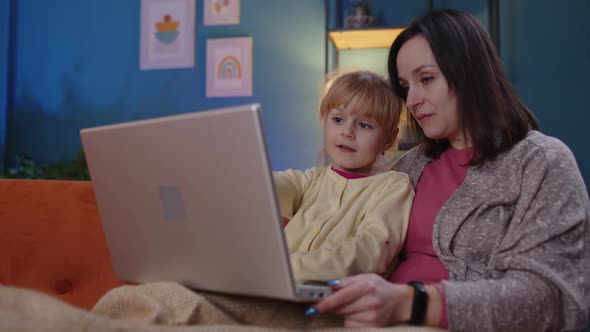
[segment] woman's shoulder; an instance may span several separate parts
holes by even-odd
[[[500,155],[495,159],[486,163],[480,168],[473,168],[471,172],[473,183],[484,183],[490,186],[513,188],[516,183],[528,182],[532,188],[542,185],[553,186],[559,191],[575,191],[586,195],[586,190],[580,170],[573,154],[566,144],[557,138],[546,135],[538,131],[532,130],[520,141],[509,150]]]
[[[566,160],[575,164],[575,159],[573,153],[566,144],[557,138],[547,135],[535,130],[531,130],[524,139],[519,142],[510,150],[503,154],[503,159],[522,159],[527,157],[551,164],[558,162],[562,162]]]
[[[391,170],[407,174],[414,184],[416,183],[421,174],[424,167],[431,159],[425,156],[422,145],[419,145],[409,150],[399,157],[393,164]]]
[[[547,152],[552,152],[571,153],[571,151],[564,142],[559,139],[555,137],[549,136],[535,130],[530,130],[525,140]]]

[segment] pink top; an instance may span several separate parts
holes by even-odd
[[[367,177],[366,175],[349,173],[334,169],[333,167],[332,170],[341,176],[347,179],[355,179]]]
[[[435,253],[432,242],[433,234],[433,226],[439,211],[452,194],[464,181],[468,168],[468,163],[472,155],[473,148],[458,150],[450,147],[436,160],[426,165],[416,185],[414,201],[411,209],[407,236],[401,256],[402,260],[389,279],[392,283],[407,283],[414,280],[418,280],[428,284],[434,284],[440,293],[442,301],[442,311],[439,326],[444,328],[448,327],[444,289],[439,281],[449,279],[449,273]]]

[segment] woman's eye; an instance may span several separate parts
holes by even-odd
[[[435,78],[432,76],[429,76],[421,78],[421,82],[424,84],[426,84],[432,81]]]

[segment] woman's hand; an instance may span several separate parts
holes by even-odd
[[[344,317],[346,327],[376,327],[387,326],[407,322],[410,318],[413,290],[411,286],[400,284],[393,284],[375,274],[362,274],[342,279],[338,285],[332,288],[336,291],[313,306],[320,312],[331,312]]]

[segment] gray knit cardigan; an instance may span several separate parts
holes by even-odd
[[[454,331],[539,331],[578,330],[586,326],[590,307],[590,204],[587,191],[572,152],[560,141],[532,130],[526,138],[495,159],[481,167],[470,167],[464,182],[442,207],[435,221],[433,233],[434,250],[450,273],[450,280],[444,282],[450,329]],[[394,169],[407,173],[415,185],[429,159],[424,156],[422,148],[418,146],[407,153],[394,165]]]

